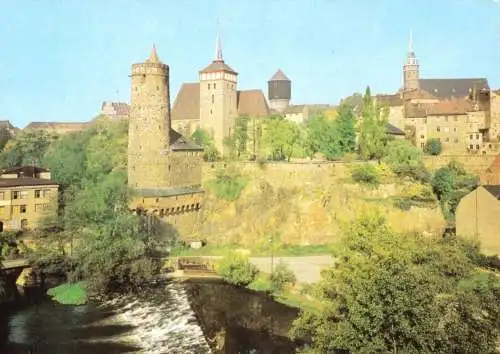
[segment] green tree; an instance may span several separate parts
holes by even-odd
[[[429,139],[426,144],[425,149],[426,152],[431,155],[437,155],[441,154],[442,150],[442,146],[441,141],[435,138],[431,139]]]
[[[344,153],[353,151],[353,140],[352,134],[354,131],[354,145],[355,143],[355,137],[354,122],[348,107],[340,108],[340,115],[337,120],[328,120],[321,114],[311,117],[308,121],[306,127],[307,131],[306,144],[311,159],[314,154],[318,152],[322,153],[327,160],[337,160],[341,158]]]
[[[5,168],[34,164],[38,165],[41,164],[43,157],[50,145],[58,136],[48,134],[47,132],[40,130],[27,130],[29,131],[24,131],[17,135],[6,144],[3,150],[0,154],[0,167]]]
[[[422,152],[406,140],[392,140],[387,145],[387,151],[386,156],[384,156],[382,160],[390,166],[393,172],[402,177],[410,177],[417,181],[428,182],[430,177],[422,161]]]
[[[209,133],[205,130],[201,128],[197,128],[193,133],[191,137],[195,143],[203,147],[204,149],[203,153],[203,157],[204,161],[208,161],[212,162],[216,161],[220,159],[220,153],[215,146],[212,138]]]
[[[219,263],[217,269],[218,274],[220,274],[223,279],[229,283],[238,286],[246,286],[255,280],[259,272],[256,266],[251,263],[247,257],[242,256],[235,253],[233,253],[223,258]]]
[[[292,338],[310,338],[312,344],[303,352],[312,353],[331,353],[340,352],[363,353],[429,353],[434,352],[487,353],[494,352],[500,328],[499,312],[500,304],[494,299],[500,292],[499,279],[492,274],[481,274],[457,240],[398,234],[390,229],[383,218],[376,216],[363,216],[348,227],[335,265],[324,271],[320,288],[326,309],[319,314],[304,313],[295,321],[291,333]]]
[[[285,160],[290,161],[292,154],[300,142],[300,137],[301,137],[299,129],[296,123],[286,120],[281,117],[271,117],[266,120],[263,135],[262,142],[271,160]]]
[[[455,211],[461,198],[476,188],[478,184],[478,180],[477,176],[467,173],[463,166],[453,160],[449,164],[441,168],[436,171],[432,180],[432,186],[434,191],[440,202],[445,217],[450,221],[454,220]]]
[[[337,118],[334,123],[337,131],[340,148],[343,154],[348,153],[354,152],[356,148],[356,119],[353,108],[352,106],[345,104],[341,104],[338,109]]]
[[[248,149],[247,145],[249,136],[249,116],[244,115],[237,118],[235,122],[235,127],[233,133],[224,140],[225,145],[229,147],[230,153],[234,158],[239,159],[243,155],[247,153]]]
[[[315,154],[324,150],[324,146],[327,141],[326,134],[328,127],[328,123],[325,118],[322,114],[318,114],[311,117],[307,120],[306,127],[307,134],[306,135],[305,142],[306,149],[310,158],[312,158]]]
[[[363,105],[361,111],[361,121],[359,127],[359,135],[358,146],[361,157],[365,159],[380,159],[385,155],[387,140],[388,142],[387,131],[387,127],[389,111],[387,107],[382,107],[374,102],[371,96],[371,92],[369,87],[367,87],[363,100]]]
[[[53,170],[54,177],[61,179],[64,190],[62,200],[63,210],[47,223],[58,227],[56,231],[40,230],[36,236],[41,246],[32,256],[35,266],[43,270],[52,269],[68,272],[70,280],[84,280],[88,285],[88,290],[92,293],[104,293],[120,289],[132,289],[138,284],[148,279],[159,270],[156,260],[158,251],[175,240],[176,236],[172,231],[160,228],[158,223],[153,219],[131,214],[128,209],[128,202],[131,194],[127,186],[126,159],[127,145],[127,127],[125,123],[101,120],[87,130],[63,137],[51,146],[45,157],[46,166]],[[69,169],[64,169],[66,162]]]

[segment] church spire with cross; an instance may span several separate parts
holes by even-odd
[[[419,64],[414,51],[413,31],[410,29],[409,38],[407,58],[405,63],[403,67],[403,84],[404,90],[411,90],[418,89],[420,85],[419,84]]]
[[[218,61],[224,61],[223,58],[222,48],[220,34],[220,32],[219,23],[217,27],[216,46],[216,51],[215,60]]]

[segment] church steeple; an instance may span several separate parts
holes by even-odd
[[[223,63],[223,57],[221,41],[220,37],[220,33],[219,26],[217,30],[216,43],[216,50],[215,61],[222,61]]]
[[[404,90],[413,90],[419,88],[419,64],[414,51],[413,34],[412,30],[410,32],[409,39],[409,43],[407,57],[406,62],[403,67],[403,71],[404,79],[403,77],[404,85]]]

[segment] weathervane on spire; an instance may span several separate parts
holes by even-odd
[[[220,36],[220,26],[219,19],[217,19],[217,29],[216,48],[216,60],[219,61],[223,61],[223,56],[221,43]]]

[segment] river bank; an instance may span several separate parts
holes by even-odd
[[[0,353],[34,353],[47,354],[72,352],[79,353],[123,353],[127,352],[146,353],[265,353],[270,352],[293,353],[295,345],[286,339],[287,329],[299,311],[275,302],[263,294],[217,282],[205,281],[171,282],[145,288],[141,294],[116,296],[111,299],[99,302],[91,301],[85,305],[79,306],[60,305],[50,300],[43,287],[27,288],[24,294],[18,294],[18,300],[8,306],[0,306]],[[223,333],[223,346],[214,345],[214,340],[219,342]]]

